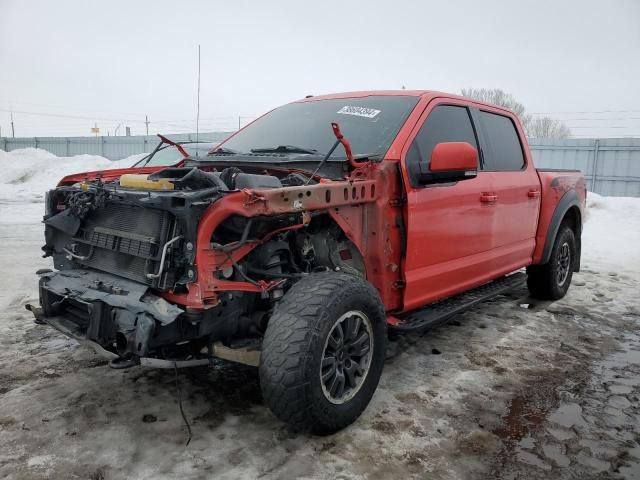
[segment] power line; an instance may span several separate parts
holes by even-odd
[[[640,120],[640,117],[608,117],[603,118],[585,117],[579,118],[562,118],[561,120],[566,122],[571,121],[605,121],[636,120]]]
[[[576,126],[569,126],[572,128],[602,129],[619,128],[638,128],[638,126],[628,125],[610,125],[612,126],[604,125],[578,125]]]
[[[69,116],[74,118],[94,120],[94,119],[102,121],[106,120],[136,122],[143,123],[141,113],[105,111],[100,109],[79,111],[75,108],[68,108],[67,106],[43,104],[23,102],[0,102],[0,104],[4,103],[4,106],[0,105],[0,112],[8,112],[12,111],[18,113],[22,113],[35,115],[54,116]],[[30,109],[22,111],[16,111],[12,106],[13,103],[58,109],[62,110],[63,113],[36,110]],[[237,119],[236,115],[225,117],[218,117],[220,118]],[[96,115],[109,114],[111,117],[94,116],[94,111]],[[192,122],[193,118],[187,119],[180,119],[180,121],[187,121]],[[75,110],[75,112],[70,112],[70,110]],[[156,123],[158,120],[154,120]]]
[[[610,132],[606,133],[600,132],[599,134],[591,133],[574,133],[572,132],[570,136],[572,138],[615,138],[619,137],[630,138],[636,138],[640,139],[640,133],[624,133]]]
[[[87,110],[70,107],[67,105],[57,105],[47,104],[28,102],[24,102],[12,100],[10,101],[2,100],[0,103],[10,106],[6,108],[11,108],[15,104],[29,105],[30,106],[41,107],[57,109],[61,109],[65,111],[74,110],[81,113],[84,112],[89,114],[95,111],[99,111],[99,112],[117,116],[136,116],[139,114],[130,112],[124,113],[125,112],[106,111],[99,109]]]
[[[567,111],[545,112],[526,112],[532,115],[544,115],[565,114],[593,114],[616,113],[640,113],[640,110],[602,110],[600,111]]]
[[[26,115],[40,116],[56,118],[65,118],[77,120],[82,120],[108,122],[112,122],[117,125],[118,123],[125,122],[132,124],[147,124],[149,115],[145,115],[144,121],[138,119],[126,118],[112,118],[93,116],[85,116],[45,112],[40,112],[16,110],[0,109],[0,112],[14,113],[18,113]],[[222,116],[220,117],[209,117],[199,119],[202,121],[235,124],[239,116]],[[159,124],[169,123],[173,124],[182,123],[193,123],[193,118],[189,119],[154,120],[154,123]],[[258,116],[242,115],[241,119],[254,119]]]
[[[64,118],[77,119],[96,121],[98,120],[103,121],[121,121],[134,122],[137,120],[127,119],[102,118],[100,117],[90,117],[73,115],[65,114],[57,114],[42,112],[34,112],[17,110],[13,110],[12,112],[27,115],[43,116]],[[10,112],[12,110],[0,109],[0,111],[6,112]]]

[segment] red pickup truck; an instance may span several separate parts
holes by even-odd
[[[581,236],[586,190],[580,171],[536,170],[519,119],[509,110],[452,95],[428,91],[376,91],[309,97],[272,110],[224,141],[205,156],[191,156],[185,147],[165,139],[151,155],[133,168],[67,176],[46,197],[44,254],[53,257],[54,270],[40,271],[40,306],[28,306],[39,322],[45,322],[113,356],[114,369],[142,365],[170,368],[206,364],[216,357],[258,366],[265,404],[280,418],[296,428],[325,435],[351,424],[367,406],[377,386],[384,364],[387,336],[423,330],[444,321],[464,309],[526,282],[533,297],[554,300],[564,296],[580,264]],[[157,152],[171,148],[182,158],[172,166],[158,165]]]

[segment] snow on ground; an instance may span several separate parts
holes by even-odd
[[[640,473],[640,309],[637,295],[640,288],[640,199],[608,198],[590,194],[583,240],[583,270],[575,277],[567,298],[553,303],[531,300],[524,289],[494,299],[456,317],[451,323],[420,336],[409,336],[396,343],[398,353],[386,363],[380,386],[367,410],[353,426],[329,437],[294,434],[274,418],[262,404],[256,370],[222,361],[214,367],[181,372],[180,381],[185,412],[193,429],[193,442],[185,446],[185,430],[177,408],[174,372],[138,367],[123,371],[110,370],[102,358],[47,327],[34,325],[23,303],[38,301],[34,271],[50,264],[38,254],[42,241],[42,193],[71,171],[117,166],[111,161],[94,157],[58,159],[34,150],[0,154],[5,176],[0,187],[0,341],[0,476],[15,479],[50,478],[151,479],[162,478],[423,478],[448,479],[521,478],[637,478]]]

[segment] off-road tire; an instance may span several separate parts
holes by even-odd
[[[545,264],[539,265],[534,265],[527,267],[527,283],[531,296],[538,299],[547,300],[557,300],[564,297],[570,285],[577,255],[575,236],[573,231],[568,225],[563,223],[560,227],[556,236],[549,261]],[[562,271],[561,260],[564,259],[564,263],[567,263],[565,254],[568,248],[569,253],[568,270],[565,277]],[[564,282],[559,280],[564,277]]]
[[[385,312],[377,291],[364,279],[343,273],[323,272],[310,275],[295,283],[276,306],[268,324],[263,342],[259,370],[261,388],[265,403],[277,417],[299,431],[307,431],[321,435],[333,433],[353,423],[369,403],[378,384],[385,358],[387,333]],[[370,321],[372,345],[368,364],[369,368],[354,396],[339,405],[328,400],[320,376],[322,359],[325,354],[329,335],[340,317],[351,311],[363,312]]]

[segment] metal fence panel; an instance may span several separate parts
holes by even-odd
[[[609,196],[627,196],[640,197],[640,138],[626,138],[624,139],[529,139],[529,144],[537,167],[544,168],[565,168],[581,170],[586,175],[588,189],[599,194]]]
[[[99,155],[112,160],[119,160],[137,154],[150,152],[159,142],[158,136],[153,135],[146,136],[80,137],[42,137],[0,138],[0,149],[7,151],[25,148],[40,148],[62,157],[86,154]],[[229,136],[231,132],[203,132],[198,135],[198,140],[202,142],[218,142]],[[186,133],[169,135],[173,141],[196,141],[196,133]]]
[[[561,168],[582,170],[586,177],[589,190],[603,195],[640,197],[640,138],[627,139],[528,139],[536,166],[543,168]],[[136,154],[150,152],[158,142],[158,138],[154,136],[78,137],[0,138],[0,149],[7,151],[23,148],[42,148],[58,156],[70,156],[84,154],[99,155],[115,161]],[[199,140],[205,142],[219,142],[233,132],[206,132],[199,134]],[[196,133],[170,134],[170,138],[176,141],[196,141]]]
[[[543,168],[555,168],[574,169],[581,170],[585,175],[587,179],[587,184],[590,188],[592,178],[595,152],[594,150],[595,140],[589,139],[568,139],[564,140],[554,139],[529,139],[529,145],[533,155],[536,167]]]
[[[97,155],[104,156],[104,152],[101,145],[100,137],[92,138],[80,138],[80,139],[71,137],[70,142],[69,155],[71,156],[84,154]]]

